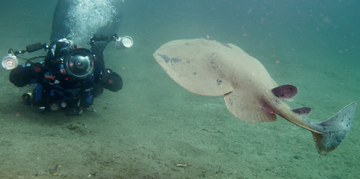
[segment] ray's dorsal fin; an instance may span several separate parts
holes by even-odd
[[[298,92],[298,90],[296,86],[292,85],[283,85],[272,89],[273,94],[279,98],[282,99],[289,99],[294,97]]]
[[[305,116],[309,115],[310,111],[311,113],[311,108],[309,107],[302,107],[300,108],[292,109],[293,112],[301,116]]]

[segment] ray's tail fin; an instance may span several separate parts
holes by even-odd
[[[356,102],[352,102],[337,113],[329,119],[319,123],[314,123],[310,122],[310,126],[317,131],[321,133],[312,132],[316,146],[317,150],[320,155],[325,155],[338,147],[342,141],[346,136],[349,133],[351,125],[353,121],[357,104]]]

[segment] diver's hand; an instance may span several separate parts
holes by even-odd
[[[119,75],[115,72],[110,69],[106,69],[105,72],[106,77],[106,81],[103,81],[102,86],[107,89],[111,91],[116,92],[122,89],[123,83],[121,76]]]
[[[23,87],[30,83],[30,82],[32,79],[31,71],[31,67],[27,67],[19,66],[10,71],[9,81],[15,85],[15,86],[19,87]]]

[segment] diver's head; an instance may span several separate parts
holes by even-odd
[[[75,48],[76,48],[76,46],[72,40],[69,40],[65,38],[62,39],[52,41],[51,48],[48,55],[53,57],[55,58],[59,58],[65,55],[69,52]]]

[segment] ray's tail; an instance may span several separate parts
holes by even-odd
[[[338,147],[342,141],[346,136],[349,133],[351,125],[353,121],[357,104],[356,102],[352,102],[337,113],[329,119],[319,123],[315,123],[309,122],[310,126],[317,131],[321,133],[312,132],[316,147],[320,155],[325,155]]]

